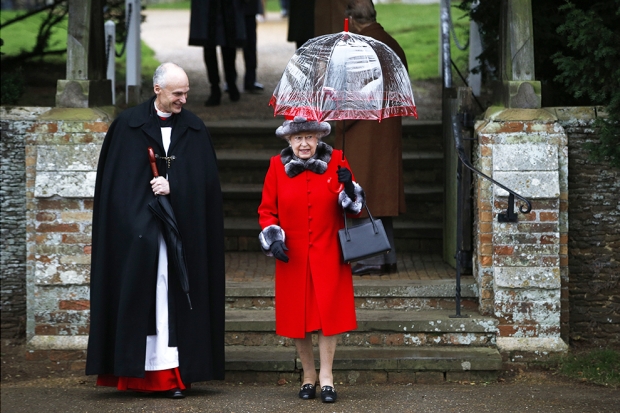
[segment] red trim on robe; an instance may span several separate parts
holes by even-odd
[[[96,386],[103,386],[116,387],[120,391],[131,390],[147,392],[162,391],[167,391],[175,389],[185,390],[186,388],[182,381],[178,367],[172,369],[153,371],[145,371],[144,378],[129,377],[123,376],[120,377],[109,374],[103,375],[98,375]]]

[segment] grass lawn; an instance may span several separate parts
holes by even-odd
[[[37,14],[27,19],[3,28],[0,32],[0,37],[4,40],[4,45],[0,48],[4,56],[13,56],[17,55],[22,51],[27,51],[32,50],[36,42],[36,37],[40,23],[43,18],[43,14]],[[52,31],[49,50],[61,50],[66,49],[67,37],[67,20],[55,26]],[[142,54],[141,58],[142,64],[142,73],[146,75],[148,79],[160,63],[154,57],[155,53],[142,41]],[[117,81],[121,80],[124,82],[126,70],[125,65],[125,57],[124,55],[116,59],[116,75]],[[66,54],[52,55],[44,57],[44,62],[48,64],[65,64],[66,60]],[[0,15],[0,21],[4,22],[17,16],[23,13],[22,11],[5,11],[4,9]],[[122,48],[120,45],[116,45],[117,52],[120,52]]]
[[[595,349],[597,350],[582,351],[567,355],[559,359],[557,363],[556,371],[560,374],[580,381],[618,388],[620,388],[620,351],[611,349]]]

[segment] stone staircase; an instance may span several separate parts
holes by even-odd
[[[496,319],[477,314],[477,286],[470,276],[462,280],[461,318],[455,318],[454,278],[409,279],[402,271],[395,277],[354,277],[358,325],[356,330],[340,336],[334,363],[335,383],[431,383],[467,380],[479,381],[492,380],[501,368],[502,360],[495,347]],[[278,124],[209,126],[217,153],[224,198],[227,260],[247,261],[245,272],[255,275],[237,281],[227,274],[226,349],[227,380],[244,382],[285,380],[299,383],[301,366],[292,340],[275,335],[273,267],[271,260],[267,267],[253,264],[262,259],[246,259],[261,254],[257,239],[259,228],[256,211],[260,200],[262,185],[270,157],[278,153],[285,145],[273,135]],[[394,220],[398,254],[439,255],[442,249],[443,173],[443,154],[441,142],[441,125],[437,122],[417,122],[404,125],[404,154],[403,154],[408,213]]]
[[[275,137],[274,131],[279,124],[270,122],[265,124],[209,126],[217,154],[224,199],[226,247],[228,251],[260,251],[257,239],[259,228],[257,220],[257,209],[260,202],[263,181],[271,157],[277,154],[285,146],[283,141]],[[404,124],[403,143],[403,167],[405,171],[405,189],[407,205],[407,213],[394,220],[394,227],[397,251],[416,251],[440,253],[442,249],[443,180],[443,153],[441,139],[441,123],[432,121],[411,121]],[[333,143],[332,135],[323,139],[329,144]]]

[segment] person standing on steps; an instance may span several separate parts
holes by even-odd
[[[315,0],[290,0],[288,19],[288,29],[287,40],[290,42],[295,42],[297,48],[301,47],[307,40],[314,37],[314,22]]]
[[[237,102],[240,98],[240,93],[236,84],[237,74],[235,64],[237,48],[243,47],[246,39],[244,15],[241,0],[191,0],[189,45],[203,47],[204,60],[211,89],[210,97],[205,101],[205,106],[218,106],[221,102],[222,91],[220,85],[220,81],[217,50],[217,46],[220,47],[223,63],[226,86],[231,102]]]
[[[257,24],[256,19],[258,15],[264,16],[265,11],[264,0],[243,0],[244,22],[245,20],[246,41],[243,50],[243,54],[245,67],[244,84],[244,91],[251,93],[261,93],[264,89],[264,85],[256,81],[257,59]]]
[[[344,31],[344,15],[348,0],[315,0],[314,23],[314,37],[327,34],[338,33]]]
[[[295,42],[297,48],[301,47],[306,41],[314,37],[327,34],[336,33],[344,30],[344,11],[346,7],[346,0],[290,0],[288,31],[287,41]]]
[[[326,403],[336,402],[337,395],[334,386],[332,368],[338,334],[355,329],[357,325],[350,265],[343,262],[338,241],[338,230],[344,227],[343,209],[354,216],[360,212],[364,202],[364,192],[356,182],[341,151],[334,150],[320,139],[331,131],[329,123],[308,120],[302,117],[296,117],[292,120],[287,120],[276,131],[277,136],[286,140],[289,145],[279,155],[272,157],[264,183],[261,203],[258,209],[259,221],[262,231],[259,235],[260,244],[266,254],[276,258],[275,289],[276,334],[294,339],[303,367],[303,382],[298,394],[301,399],[312,399],[316,397],[317,374],[315,368],[311,333],[317,332],[320,357],[320,369],[318,377],[321,388],[320,398]],[[338,193],[329,187],[328,178],[343,183],[344,189]]]
[[[110,126],[100,152],[95,186],[92,229],[92,251],[90,281],[90,325],[86,366],[86,375],[98,375],[97,385],[116,387],[120,390],[167,393],[171,398],[184,398],[183,391],[194,382],[224,379],[224,307],[225,297],[223,207],[216,157],[209,133],[203,121],[183,107],[186,102],[189,84],[185,71],[174,63],[164,63],[157,68],[153,77],[154,97],[121,113]],[[166,196],[170,202],[183,240],[191,306],[183,289],[176,266],[167,264],[175,246],[167,245],[158,220],[148,207],[157,196]],[[149,162],[149,146],[159,157],[157,164],[160,176],[155,178]]]
[[[351,120],[336,122],[335,148],[342,148],[343,122],[346,127],[346,155],[360,183],[366,191],[368,206],[374,217],[382,219],[391,247],[391,252],[359,261],[352,266],[353,275],[397,273],[397,261],[393,227],[393,218],[406,212],[402,159],[402,117],[386,118],[380,122],[367,120]],[[383,42],[397,54],[407,69],[407,63],[404,51],[393,37],[388,34],[376,20],[376,13],[372,0],[348,0],[344,17],[349,17],[349,27],[351,32],[367,36]],[[353,225],[359,225],[369,220],[364,210],[361,219],[353,220]]]

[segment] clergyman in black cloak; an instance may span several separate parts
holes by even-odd
[[[183,69],[171,63],[164,63],[156,70],[154,78],[155,97],[120,114],[110,126],[101,149],[96,182],[93,213],[91,281],[91,319],[86,368],[86,374],[98,374],[98,384],[116,386],[120,389],[171,391],[173,397],[183,397],[181,390],[193,382],[224,379],[224,313],[225,291],[223,218],[222,197],[214,149],[207,129],[201,120],[183,107],[190,85]],[[187,266],[192,310],[182,289],[173,265],[167,265],[165,246],[158,221],[147,206],[157,196],[168,196],[179,227]],[[158,156],[159,178],[154,179],[149,162],[147,147],[152,147]],[[158,346],[147,348],[147,340],[160,339]],[[162,378],[166,384],[151,385]],[[154,378],[153,373],[165,374]]]

